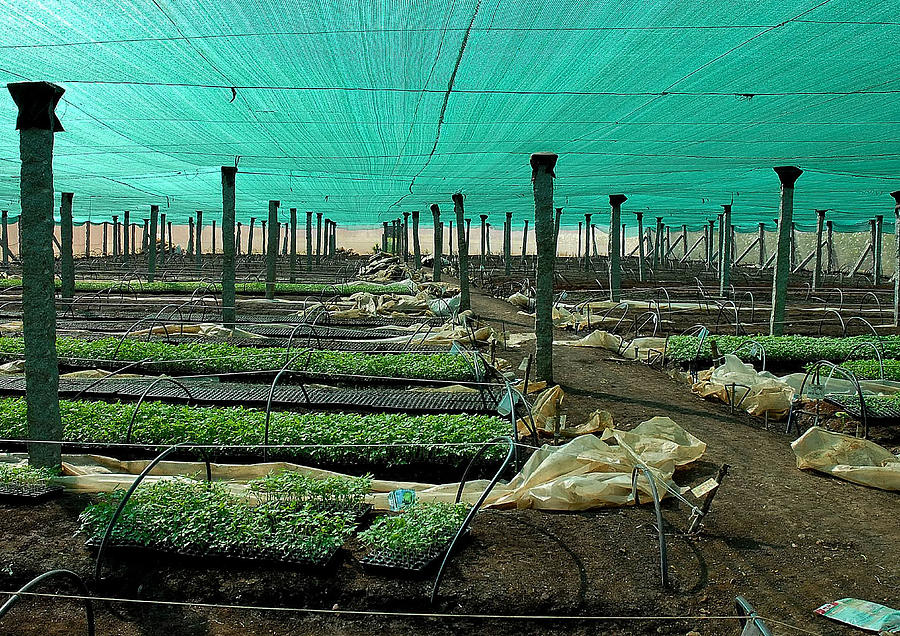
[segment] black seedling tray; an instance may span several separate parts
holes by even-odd
[[[113,538],[107,543],[108,548],[121,552],[136,554],[146,553],[176,557],[203,560],[214,560],[239,561],[253,563],[269,563],[282,565],[301,566],[307,568],[322,570],[327,568],[334,562],[340,546],[334,548],[325,559],[317,561],[304,558],[295,558],[276,555],[266,551],[237,547],[228,550],[199,548],[176,548],[164,545],[148,545],[131,540]],[[84,543],[88,548],[99,549],[101,539],[96,537],[91,537]]]
[[[432,547],[425,552],[412,558],[385,552],[371,552],[359,561],[365,566],[377,569],[394,571],[398,573],[420,573],[426,571],[445,555],[450,546],[452,538],[445,543]],[[467,529],[461,540],[468,536],[469,530]]]
[[[63,486],[53,485],[24,485],[0,484],[0,501],[31,503],[42,501],[56,495],[64,490]]]

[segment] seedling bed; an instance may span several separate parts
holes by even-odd
[[[870,399],[866,398],[866,414],[868,419],[885,420],[891,420],[895,423],[900,423],[900,402],[891,400],[881,399]],[[858,419],[862,417],[858,395],[835,395],[826,396],[825,401],[834,405],[842,409],[854,418]]]
[[[7,502],[34,503],[48,499],[60,493],[65,489],[61,486],[55,485],[38,485],[4,484],[0,483],[0,501]]]
[[[363,565],[373,569],[391,571],[397,574],[414,573],[424,573],[435,565],[447,553],[453,538],[445,543],[433,546],[423,553],[411,556],[398,554],[385,551],[372,551],[360,560]],[[469,536],[469,529],[467,528],[460,541]],[[461,547],[458,541],[457,550]]]
[[[183,559],[206,562],[211,561],[262,563],[308,568],[316,570],[325,570],[335,564],[340,547],[333,548],[324,560],[312,560],[301,557],[293,557],[274,554],[266,551],[245,547],[237,547],[224,550],[213,548],[193,549],[177,548],[163,544],[149,546],[139,542],[125,539],[113,538],[107,542],[107,549],[111,549],[122,554],[138,558],[150,556],[164,556],[170,558],[177,558],[181,563]],[[84,544],[93,551],[99,549],[101,539],[91,536]]]

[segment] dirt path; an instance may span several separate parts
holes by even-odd
[[[571,421],[581,421],[599,407],[613,412],[617,427],[629,428],[655,415],[667,415],[709,445],[701,463],[675,475],[679,484],[696,485],[715,473],[721,462],[733,467],[716,500],[702,539],[688,540],[676,535],[687,527],[688,511],[671,500],[665,505],[672,584],[670,591],[660,588],[652,507],[559,514],[530,511],[487,511],[477,517],[470,542],[451,562],[436,607],[429,606],[430,579],[411,580],[373,575],[347,557],[325,574],[257,567],[222,567],[166,561],[111,562],[109,592],[119,596],[212,603],[419,612],[633,616],[692,616],[701,618],[667,621],[562,622],[425,619],[306,615],[199,608],[119,607],[120,618],[102,609],[98,634],[146,635],[325,634],[687,634],[738,634],[734,621],[710,621],[702,617],[733,614],[733,598],[742,593],[764,614],[821,634],[855,633],[811,614],[819,604],[849,595],[900,607],[900,567],[897,560],[898,496],[797,470],[788,437],[747,416],[730,416],[727,407],[703,401],[661,372],[633,362],[615,361],[603,350],[556,347],[556,379],[566,391],[565,407]],[[91,573],[91,557],[74,531],[87,498],[67,496],[33,508],[0,507],[0,589],[9,589],[50,568],[67,567],[85,575]],[[28,601],[0,623],[0,634],[73,634],[82,628],[80,609],[67,602]],[[472,294],[476,313],[504,322],[511,331],[531,331],[530,320],[506,303],[476,293]],[[532,347],[497,352],[516,366]],[[775,633],[799,633],[775,625]]]

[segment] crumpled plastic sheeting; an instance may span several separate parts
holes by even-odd
[[[734,355],[726,354],[724,363],[707,375],[702,373],[699,381],[693,385],[692,391],[705,398],[715,398],[728,404],[732,391],[734,404],[738,404],[751,415],[760,416],[768,413],[769,417],[775,419],[782,419],[789,411],[794,391],[786,382],[766,371],[758,372],[750,364],[744,363]]]
[[[652,358],[661,355],[665,347],[667,338],[651,336],[636,338],[628,342],[626,348],[620,353],[624,358],[633,359],[647,360],[648,356]],[[619,336],[603,330],[596,330],[578,340],[566,340],[554,341],[554,345],[604,348],[615,352],[619,350],[622,345],[623,339]]]
[[[798,468],[816,470],[855,483],[885,490],[900,491],[900,457],[894,455],[884,448],[868,440],[828,431],[820,427],[812,427],[790,445],[796,454]]]
[[[172,323],[173,324],[157,325],[147,329],[135,331],[130,333],[131,338],[147,335],[182,335],[189,336],[223,338],[264,339],[265,337],[236,328],[232,329],[214,323],[204,323],[187,325]]]
[[[516,507],[566,511],[632,504],[632,469],[640,463],[649,467],[658,481],[677,489],[672,479],[675,466],[700,458],[706,446],[668,418],[653,418],[629,433],[618,431],[610,439],[619,443],[611,444],[592,435],[583,435],[559,447],[547,445],[536,451],[508,484],[497,484],[486,502],[489,507],[506,508]],[[90,492],[108,491],[129,486],[135,477],[150,462],[146,460],[126,461],[90,455],[64,457],[64,476],[55,481],[72,491]],[[212,464],[213,479],[229,481],[232,492],[246,492],[242,482],[262,477],[273,471],[290,470],[321,478],[339,473],[283,462],[246,465]],[[369,499],[380,511],[389,509],[387,498],[390,491],[400,488],[415,489],[420,500],[454,501],[459,483],[436,485],[375,479]],[[154,468],[147,482],[177,475],[204,475],[205,464],[201,462],[164,462]],[[466,483],[463,500],[474,504],[487,485],[486,479]],[[643,503],[650,501],[650,486],[642,473],[638,480],[639,499]],[[667,491],[659,487],[661,497]]]

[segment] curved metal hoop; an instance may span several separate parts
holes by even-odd
[[[88,636],[95,636],[95,623],[92,599],[86,597],[90,597],[90,593],[83,579],[77,573],[64,569],[56,569],[44,573],[34,578],[23,586],[4,603],[0,608],[0,621],[7,614],[15,603],[21,598],[20,594],[28,592],[40,583],[50,578],[59,577],[67,578],[76,583],[81,594],[85,597],[84,602]]]

